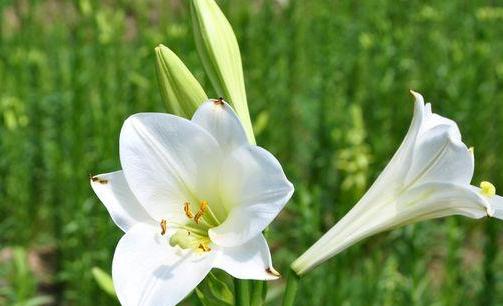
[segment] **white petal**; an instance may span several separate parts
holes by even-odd
[[[199,126],[185,119],[171,115],[154,113],[141,113],[129,117],[125,122],[121,131],[120,140],[120,153],[121,163],[129,186],[140,202],[151,216],[157,220],[166,219],[173,221],[184,221],[183,206],[184,201],[195,202],[201,200],[214,201],[213,195],[217,189],[216,176],[220,168],[221,153],[217,143],[212,136]]]
[[[105,206],[116,225],[124,231],[126,231],[137,223],[155,224],[155,222],[147,213],[130,189],[124,177],[123,170],[110,173],[102,174],[94,176],[91,180],[91,186],[96,194]]]
[[[481,194],[476,192],[468,185],[459,185],[445,182],[443,183],[427,183],[412,189],[397,199],[397,220],[402,220],[396,224],[399,225],[406,224],[423,220],[455,215],[464,215],[464,216],[477,219],[486,216],[489,206],[487,202]]]
[[[230,212],[226,220],[219,226],[210,230],[209,234],[212,241],[221,246],[230,247],[243,244],[260,233],[276,217],[292,195],[294,190],[293,186],[286,177],[281,166],[274,156],[262,148],[255,146],[242,146],[233,152],[223,165],[220,188],[222,195],[222,200]]]
[[[194,289],[204,278],[211,269],[216,252],[202,253],[197,254],[190,251],[184,251],[178,248],[174,248],[169,245],[167,236],[161,236],[158,228],[139,224],[129,230],[118,243],[114,256],[112,270],[114,286],[121,304],[125,306],[152,305],[161,305],[165,306],[176,305]]]
[[[484,195],[481,189],[481,188],[474,186],[470,186],[471,189],[476,193],[482,197],[487,203],[487,207],[488,215],[503,220],[503,197],[496,195],[490,196]]]
[[[268,280],[278,279],[279,275],[275,274],[268,245],[262,234],[259,234],[257,237],[253,238],[246,243],[237,247],[227,248],[222,248],[221,253],[216,260],[214,264],[214,268],[220,268],[236,278],[243,279]]]
[[[421,125],[420,135],[432,129],[440,126],[448,130],[451,137],[456,140],[461,141],[461,135],[458,127],[456,123],[452,120],[441,116],[432,112],[432,107],[430,103],[426,103],[424,110],[424,119]]]
[[[239,119],[228,103],[219,100],[209,100],[200,106],[195,113],[192,119],[192,121],[205,129],[214,137],[221,147],[224,154],[228,154],[239,146],[248,144],[248,142],[245,131]]]
[[[503,220],[503,197],[496,195],[494,195],[488,199],[489,204],[491,208],[492,217],[498,218]]]
[[[409,170],[404,180],[404,188],[416,184],[421,184],[427,182],[450,182],[462,185],[469,184],[473,175],[474,167],[473,156],[465,144],[455,137],[452,136],[452,127],[444,125],[437,125],[422,133],[418,139],[413,154],[413,159],[409,166]]]
[[[417,92],[411,91],[411,94],[415,97],[414,106],[414,111],[412,120],[409,129],[400,146],[384,169],[366,193],[361,201],[362,205],[359,206],[360,209],[365,209],[365,204],[371,205],[378,198],[382,196],[382,189],[385,188],[390,196],[399,192],[398,188],[401,186],[404,177],[409,169],[409,165],[412,159],[412,153],[425,116],[425,106],[423,97]]]
[[[372,235],[397,227],[425,220],[454,215],[461,215],[473,218],[481,218],[487,215],[487,201],[470,187],[447,183],[427,183],[409,190],[398,198],[385,197],[379,202],[374,202],[372,206],[366,205],[366,210],[359,209],[360,202],[333,227],[298,259],[291,265],[297,273],[304,273],[354,244]],[[355,213],[358,209],[361,213]]]

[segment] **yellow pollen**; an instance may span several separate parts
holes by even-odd
[[[495,195],[496,194],[496,190],[495,186],[491,183],[487,181],[482,181],[480,184],[481,191],[483,195],[490,197]]]
[[[167,221],[164,219],[162,219],[160,223],[161,229],[161,235],[165,235],[165,234],[167,230]]]
[[[200,207],[194,218],[194,221],[197,223],[195,224],[199,224],[200,219],[204,214],[208,205],[208,202],[204,200],[202,201],[200,201]]]
[[[211,248],[206,245],[207,244],[201,243],[200,243],[198,247],[204,252],[208,252],[211,251]]]
[[[190,207],[190,203],[189,202],[185,202],[184,205],[184,211],[186,216],[190,219],[194,218],[193,217],[193,214]]]

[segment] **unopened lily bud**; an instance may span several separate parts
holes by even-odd
[[[208,99],[203,89],[199,83],[184,64],[177,56],[177,55],[164,45],[160,45],[155,48],[156,56],[156,72],[162,98],[168,109],[173,114],[187,118],[191,118],[196,109],[205,101]]]
[[[241,58],[237,40],[230,24],[214,0],[191,0],[191,11],[194,34],[197,49],[205,70],[208,75],[210,80],[218,95],[223,97],[226,101],[230,102],[244,126],[249,142],[253,144],[255,143],[252,126],[248,109]]]

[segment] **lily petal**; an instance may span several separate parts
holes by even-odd
[[[183,203],[187,201],[194,202],[204,199],[210,201],[214,200],[211,195],[216,192],[217,186],[213,186],[214,177],[220,167],[221,154],[218,145],[212,136],[199,126],[188,120],[168,114],[150,113],[141,113],[129,117],[124,123],[120,136],[120,159],[128,185],[149,214],[158,221],[162,219],[181,222],[186,221],[183,212]]]
[[[435,182],[433,183],[426,183],[411,189],[397,199],[396,211],[396,220],[394,226],[399,226],[424,220],[454,215],[461,215],[476,219],[487,216],[490,208],[488,203],[480,193],[474,192],[472,188],[468,185],[463,185],[446,182]]]
[[[222,248],[221,253],[217,258],[214,264],[214,268],[220,268],[236,278],[243,279],[268,280],[273,280],[279,278],[279,274],[276,273],[273,267],[269,248],[267,242],[261,233],[241,246],[229,248]]]
[[[397,198],[390,201],[388,197],[375,204],[363,213],[354,213],[362,203],[357,203],[354,208],[344,216],[342,220],[333,227],[291,265],[296,272],[302,274],[318,265],[333,256],[341,252],[350,246],[372,235],[401,226],[425,220],[455,215],[461,215],[477,219],[486,216],[488,208],[487,203],[481,196],[468,187],[449,183],[427,183],[413,188]]]
[[[488,209],[488,215],[503,220],[503,197],[500,196],[495,194],[496,195],[484,195],[484,194],[481,188],[472,185],[470,187],[473,192],[479,195],[486,201]]]
[[[268,226],[279,213],[293,194],[294,188],[285,175],[281,166],[274,156],[267,151],[257,146],[243,146],[233,151],[223,166],[220,186],[224,204],[229,212],[227,219],[219,226],[209,230],[209,235],[212,241],[218,245],[226,247],[231,247],[241,245],[257,235]]]
[[[192,118],[192,121],[202,127],[207,131],[216,139],[225,155],[227,155],[239,146],[248,144],[248,142],[245,131],[239,119],[228,103],[221,100],[209,100],[199,107]]]
[[[123,171],[118,171],[109,173],[97,175],[91,178],[91,186],[98,197],[102,202],[104,204],[115,224],[125,232],[138,223],[145,223],[154,225],[155,221],[148,214],[132,192],[129,187],[124,176]]]
[[[503,197],[502,197],[498,195],[494,195],[488,199],[489,204],[491,208],[492,216],[493,217],[503,220]]]
[[[425,104],[422,95],[411,90],[411,93],[415,99],[414,104],[414,111],[412,120],[406,136],[393,156],[390,161],[360,201],[361,205],[355,206],[353,211],[358,214],[360,210],[366,210],[368,205],[372,205],[372,203],[382,196],[383,187],[388,191],[389,195],[400,192],[396,187],[402,184],[403,180],[409,169],[406,165],[410,164],[414,148],[425,117]],[[340,222],[344,222],[342,219]]]
[[[161,236],[157,228],[140,224],[130,229],[119,242],[115,251],[112,268],[114,286],[121,304],[125,306],[152,305],[161,305],[168,306],[175,305],[185,298],[204,278],[211,269],[214,258],[215,252],[197,254],[191,251],[186,251],[169,246],[167,236]]]
[[[473,175],[474,169],[473,155],[462,141],[456,137],[452,137],[452,134],[460,131],[456,128],[454,132],[452,126],[438,125],[422,133],[417,141],[414,152],[412,162],[409,166],[409,170],[404,180],[404,187],[414,184],[420,184],[425,182],[444,181],[461,184],[469,184]]]

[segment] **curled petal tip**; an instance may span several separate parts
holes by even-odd
[[[281,276],[281,275],[275,268],[271,266],[272,267],[267,268],[266,271],[269,274],[277,278],[280,278]]]
[[[417,100],[423,100],[423,96],[419,93],[413,90],[409,90],[410,94]]]

